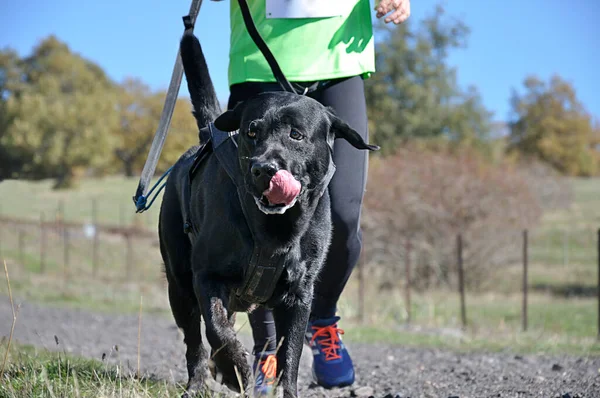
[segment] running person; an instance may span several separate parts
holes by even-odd
[[[375,71],[374,40],[369,0],[249,0],[248,4],[255,25],[275,57],[287,79],[301,89],[308,88],[307,95],[332,109],[368,142],[367,112],[363,80]],[[340,338],[344,331],[338,327],[337,302],[361,253],[362,239],[360,224],[361,208],[366,185],[368,158],[367,152],[357,150],[343,140],[335,140],[333,159],[337,169],[329,187],[332,211],[333,235],[327,259],[315,286],[312,312],[305,339],[313,351],[313,374],[318,384],[327,388],[349,385],[354,382],[354,369],[352,360]],[[267,62],[247,32],[237,0],[230,0],[230,54],[228,74],[230,89],[228,109],[260,92],[281,90]],[[266,391],[275,380],[277,362],[275,355],[277,340],[272,312],[261,307],[249,314],[255,344],[254,349],[257,392]],[[377,17],[396,24],[404,22],[410,16],[410,0],[378,0],[375,9]]]

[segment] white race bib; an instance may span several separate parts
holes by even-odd
[[[324,18],[344,15],[348,7],[353,5],[354,2],[347,0],[266,0],[266,19],[281,18],[287,19],[294,18]]]

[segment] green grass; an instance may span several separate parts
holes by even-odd
[[[97,179],[85,179],[75,188],[67,190],[52,190],[52,181],[46,180],[38,182],[11,180],[0,183],[0,215],[22,218],[38,221],[43,213],[47,221],[54,219],[58,216],[61,201],[64,206],[64,217],[66,221],[93,222],[93,201],[96,200],[98,222],[105,224],[129,224],[135,222],[153,229],[157,224],[161,195],[157,200],[150,211],[140,214],[135,214],[135,207],[132,199],[138,184],[139,178],[125,178],[118,175]]]
[[[13,228],[3,228],[0,234],[0,259],[6,259],[10,274],[13,292],[20,298],[38,302],[111,312],[136,312],[139,306],[140,295],[144,296],[145,312],[167,313],[169,309],[162,263],[156,242],[148,239],[134,239],[131,248],[131,264],[127,263],[127,244],[121,237],[101,235],[98,253],[98,262],[95,274],[91,257],[92,249],[92,241],[81,236],[71,239],[69,249],[69,262],[65,264],[64,242],[59,234],[48,232],[45,267],[42,272],[40,256],[40,231],[36,228],[27,227],[21,229],[23,237],[23,263],[18,245],[18,237]],[[9,291],[3,281],[0,285],[0,294],[6,295]]]
[[[516,354],[566,354],[584,356],[600,356],[600,344],[593,339],[583,340],[573,340],[566,337],[549,339],[540,337],[537,331],[532,332],[505,334],[494,336],[487,336],[467,333],[459,336],[424,333],[419,330],[409,331],[396,328],[387,328],[364,326],[355,326],[346,329],[347,336],[343,341],[350,342],[375,342],[406,346],[408,347],[439,348],[460,352],[475,352],[479,351],[494,352],[508,352]]]
[[[461,350],[472,349],[507,350],[515,352],[538,352],[600,355],[600,343],[597,339],[597,302],[595,298],[573,298],[568,300],[548,294],[533,293],[529,296],[527,332],[521,332],[521,295],[516,294],[480,293],[467,293],[466,298],[467,327],[463,331],[458,293],[450,291],[429,291],[411,295],[411,317],[409,325],[402,292],[397,290],[371,294],[375,287],[368,287],[365,302],[367,313],[364,325],[356,323],[358,303],[357,285],[352,280],[347,287],[339,304],[339,311],[344,321],[341,327],[347,330],[346,339],[365,342],[382,341],[406,345],[425,346],[436,346]]]
[[[531,256],[534,261],[555,265],[597,265],[597,232],[600,227],[600,209],[598,205],[598,197],[600,197],[600,178],[585,179],[581,178],[574,178],[570,180],[573,188],[574,198],[572,205],[568,208],[544,214],[540,227],[535,230],[532,237]]]
[[[62,353],[54,353],[23,345],[13,345],[10,350],[4,375],[0,375],[0,398],[43,397],[158,397],[180,396],[183,391],[183,387],[164,381],[145,378],[138,379],[133,375],[124,373],[123,368],[119,366],[109,366],[97,360],[85,359]],[[4,358],[6,350],[4,344],[0,349],[0,358]]]

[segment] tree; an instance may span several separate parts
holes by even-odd
[[[119,122],[115,127],[114,132],[117,142],[114,152],[115,156],[122,166],[123,172],[128,176],[132,176],[141,171],[145,161],[159,123],[166,93],[162,92],[154,93],[147,85],[136,79],[126,79],[123,83],[119,94],[117,111]],[[198,143],[197,127],[191,111],[191,105],[187,99],[178,99],[172,117],[168,135],[157,167],[159,171],[165,170],[172,165],[187,148]]]
[[[380,38],[377,42],[376,61],[377,72],[370,78],[366,80],[366,93],[369,112],[370,128],[375,143],[379,144],[384,152],[392,152],[400,141],[412,138],[442,138],[451,142],[471,145],[483,142],[489,134],[492,114],[486,110],[476,89],[472,86],[466,91],[461,90],[456,80],[456,70],[447,64],[448,53],[453,49],[464,47],[469,31],[468,27],[460,21],[447,21],[443,7],[438,6],[433,14],[415,28],[412,20],[393,28],[384,26],[376,30]]]
[[[76,174],[90,168],[103,169],[109,164],[112,150],[111,129],[115,122],[115,94],[114,85],[99,66],[70,51],[69,47],[51,35],[42,41],[26,59],[16,59],[7,52],[3,55],[10,60],[1,64],[3,80],[4,119],[9,118],[0,136],[0,147],[4,153],[11,153],[11,158],[19,160],[19,170],[12,170],[11,175],[31,179],[56,178],[55,188],[70,186]]]
[[[199,144],[199,136],[198,127],[195,119],[192,113],[192,106],[189,98],[179,98],[176,103],[171,122],[169,135],[166,140],[164,150],[156,168],[159,172],[164,171],[174,164],[177,160],[190,146]],[[162,94],[163,99],[166,94]]]
[[[9,109],[8,102],[8,98],[15,89],[15,84],[19,81],[20,59],[15,51],[8,49],[0,51],[0,180],[13,177],[23,166],[25,159],[19,157],[6,146],[1,144],[4,140],[3,138],[7,133],[9,126],[13,123],[15,116],[13,111]]]
[[[143,166],[143,157],[147,154],[160,118],[162,103],[160,96],[151,92],[149,87],[137,79],[126,79],[121,86],[117,102],[117,110],[119,121],[114,132],[118,141],[114,152],[116,157],[121,163],[123,171],[126,176],[133,176],[135,171]]]
[[[553,76],[548,84],[534,76],[529,76],[524,81],[525,94],[520,94],[513,90],[511,101],[511,112],[510,131],[508,151],[521,157],[531,157],[545,162],[563,174],[577,176],[587,176],[595,174],[598,166],[597,153],[595,146],[596,140],[599,134],[597,128],[593,125],[591,117],[577,98],[575,90],[570,84],[558,76]]]

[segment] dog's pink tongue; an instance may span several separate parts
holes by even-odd
[[[292,174],[285,170],[280,170],[271,178],[269,188],[262,193],[268,199],[271,204],[279,204],[290,205],[300,192],[301,186],[300,182],[295,179]]]

